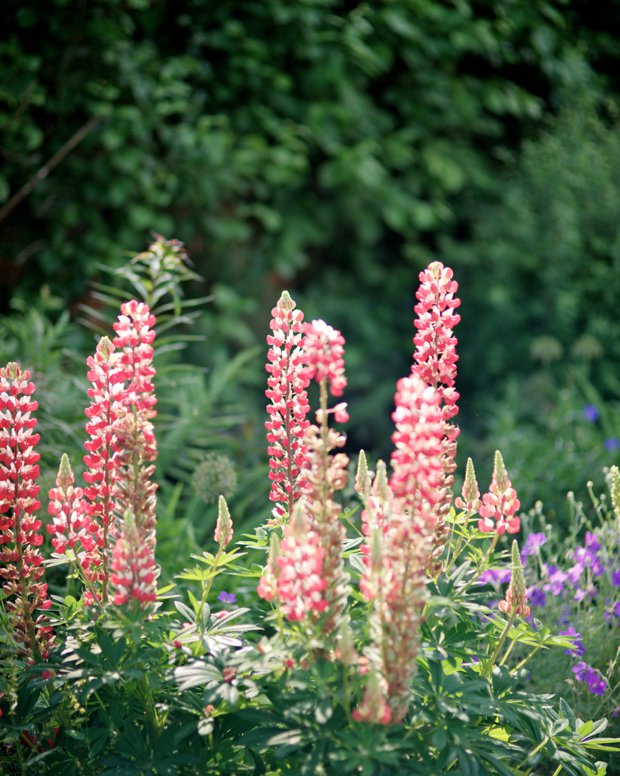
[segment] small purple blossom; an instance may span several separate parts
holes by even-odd
[[[568,581],[574,586],[576,586],[585,568],[585,566],[581,563],[577,563],[567,570]]]
[[[571,647],[565,650],[565,654],[575,657],[579,657],[586,653],[585,646],[583,645],[582,636],[573,626],[569,626],[566,630],[560,631],[558,635],[564,635],[573,637],[574,641],[574,645]]]
[[[600,413],[596,405],[592,404],[586,404],[583,409],[583,416],[586,421],[590,423],[594,423],[600,418]]]
[[[547,536],[543,531],[538,533],[532,533],[528,535],[521,551],[521,559],[523,564],[528,556],[537,554],[539,548],[545,544],[547,540]]]
[[[616,587],[620,586],[620,569],[618,569],[612,573],[612,585],[616,586]]]
[[[534,586],[527,591],[527,595],[529,602],[532,606],[544,607],[546,603],[546,593],[538,587]]]
[[[620,441],[617,437],[613,436],[608,438],[604,441],[604,446],[605,450],[610,451],[616,451],[620,449]]]
[[[600,543],[596,534],[592,532],[587,531],[585,538],[585,545],[586,549],[592,551],[596,551],[600,549]]]
[[[555,566],[547,564],[546,566],[549,577],[548,583],[544,585],[544,590],[548,591],[557,596],[561,594],[563,590],[564,584],[568,578],[568,575],[564,572],[560,570]]]
[[[236,602],[236,597],[234,593],[229,593],[223,590],[218,596],[219,601],[225,604],[232,604]]]
[[[509,583],[511,578],[511,569],[488,569],[480,574],[478,578],[478,583],[483,585],[490,584],[496,585],[500,584]]]
[[[579,681],[586,682],[590,693],[603,696],[608,688],[607,682],[598,670],[593,668],[583,661],[581,661],[571,668],[578,682]]]

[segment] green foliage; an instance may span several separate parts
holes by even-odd
[[[8,215],[2,253],[20,269],[28,261],[30,287],[48,277],[66,295],[78,294],[99,261],[120,263],[119,247],[137,251],[147,229],[182,235],[207,281],[225,282],[244,293],[269,286],[275,276],[289,278],[320,263],[345,265],[357,274],[372,272],[388,246],[393,255],[392,267],[405,260],[415,265],[422,254],[415,244],[454,223],[454,203],[464,192],[489,190],[497,167],[496,149],[514,145],[515,134],[536,124],[560,92],[589,77],[579,38],[587,35],[591,51],[597,52],[597,35],[559,0],[437,4],[427,0],[350,4],[335,0],[311,0],[292,4],[278,0],[246,3],[166,0],[157,4],[103,0],[74,7],[63,0],[9,0],[3,4],[5,40],[0,47],[0,61],[6,76],[0,95],[0,127],[4,160],[0,200],[5,202],[40,171],[80,128],[89,128],[85,138],[62,159]]]

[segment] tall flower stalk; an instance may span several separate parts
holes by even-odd
[[[87,485],[84,492],[88,500],[87,509],[98,538],[100,574],[96,597],[105,603],[108,599],[110,583],[114,587],[110,566],[113,556],[117,567],[136,541],[149,547],[149,557],[155,579],[158,573],[154,561],[157,484],[152,480],[157,454],[156,438],[152,421],[156,414],[156,400],[153,383],[155,370],[152,363],[155,319],[146,304],[132,300],[123,304],[114,328],[116,335],[112,342],[106,336],[100,340],[95,355],[88,359],[91,406],[86,410],[88,439],[85,444],[87,454],[84,458],[87,469],[84,475]],[[132,526],[124,531],[124,518],[131,513]],[[125,599],[124,594],[116,592],[115,600]],[[115,555],[113,549],[116,543],[120,543]],[[113,578],[120,579],[117,568]],[[88,590],[87,601],[93,596]]]
[[[303,312],[295,309],[296,304],[285,290],[272,312],[270,327],[272,332],[267,338],[269,349],[266,370],[269,374],[266,395],[269,401],[267,408],[269,418],[266,423],[271,485],[270,500],[276,504],[273,510],[274,523],[281,524],[292,515],[294,506],[307,487],[306,474],[308,459],[308,449],[304,434],[310,422],[305,418],[309,410],[306,388],[310,382],[305,370],[304,354],[301,347],[303,319]]]
[[[451,420],[457,415],[459,394],[455,389],[455,384],[458,356],[456,352],[457,340],[452,331],[460,321],[460,317],[455,311],[461,302],[456,296],[458,285],[454,279],[452,269],[435,260],[420,274],[420,285],[416,295],[419,303],[414,307],[417,317],[414,322],[417,332],[414,338],[415,349],[412,374],[417,375],[425,384],[434,388],[439,393],[443,425],[442,476],[441,495],[435,503],[435,526],[432,551],[428,566],[428,572],[434,575],[442,568],[438,557],[442,554],[448,535],[446,519],[451,504],[455,470],[456,440],[460,430]]]
[[[46,659],[53,639],[52,631],[41,612],[49,608],[51,603],[44,580],[43,558],[39,549],[44,540],[40,530],[43,521],[36,515],[41,505],[38,499],[39,454],[35,449],[40,437],[34,430],[38,422],[32,414],[39,406],[32,398],[35,388],[28,371],[22,371],[17,363],[11,362],[0,370],[0,577],[9,617],[14,629],[14,636],[21,652],[30,660]]]
[[[362,581],[362,590],[366,598],[372,602],[371,616],[372,645],[366,653],[380,681],[371,689],[375,695],[381,687],[390,710],[389,719],[382,704],[377,704],[375,722],[402,720],[408,708],[410,683],[419,646],[419,629],[425,600],[426,570],[435,524],[436,506],[441,496],[442,477],[443,423],[439,393],[415,375],[399,380],[395,399],[396,409],[393,416],[396,428],[393,437],[395,449],[392,455],[392,477],[389,487],[381,468],[372,486],[371,497],[367,499],[364,521],[366,533],[370,539],[367,549],[366,572]],[[363,718],[369,719],[367,706]]]
[[[321,620],[324,633],[329,634],[336,630],[339,625],[346,598],[348,577],[344,570],[342,547],[346,537],[346,531],[340,519],[341,505],[333,498],[347,483],[348,456],[341,452],[333,452],[344,447],[346,437],[329,426],[329,415],[342,424],[349,420],[345,402],[328,409],[328,393],[340,398],[346,386],[344,363],[344,338],[340,332],[319,319],[305,325],[302,344],[305,360],[308,364],[307,377],[319,384],[319,409],[316,414],[316,423],[309,426],[306,432],[306,441],[309,452],[309,462],[306,499],[312,527],[319,537],[323,552],[322,577],[325,583],[324,597],[326,604],[325,617]]]

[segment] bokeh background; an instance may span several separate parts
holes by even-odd
[[[154,232],[184,241],[198,276],[186,293],[210,298],[185,331],[201,338],[189,344],[182,357],[201,374],[171,393],[167,449],[170,484],[185,483],[196,506],[208,478],[229,464],[203,465],[224,454],[236,469],[238,508],[250,523],[265,519],[265,502],[254,501],[266,468],[262,448],[264,339],[271,309],[282,289],[288,288],[308,317],[322,317],[347,337],[351,453],[363,446],[375,455],[388,455],[394,381],[410,369],[414,296],[420,269],[437,257],[454,268],[462,299],[460,327],[461,465],[472,454],[486,488],[494,449],[499,446],[526,510],[539,498],[562,525],[566,491],[585,494],[588,479],[603,484],[602,467],[619,462],[620,326],[617,313],[620,288],[620,2],[580,0],[376,0],[368,2],[325,0],[2,0],[0,18],[0,356],[22,360],[36,375],[51,458],[69,433],[78,437],[84,378],[80,358],[94,346],[82,312],[103,305],[93,283],[113,283],[108,273],[148,246]]]

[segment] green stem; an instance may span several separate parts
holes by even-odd
[[[202,584],[201,603],[201,608],[207,603],[208,597],[218,568],[222,550],[222,546],[220,544],[211,566],[213,573],[207,582]]]
[[[516,617],[516,605],[514,605],[511,612],[508,620],[505,625],[495,649],[488,662],[487,666],[482,674],[488,678],[489,678],[491,674],[496,661],[499,654]]]
[[[520,670],[541,648],[541,645],[538,645],[532,649],[529,654],[525,657],[512,669],[510,673],[513,674]]]

